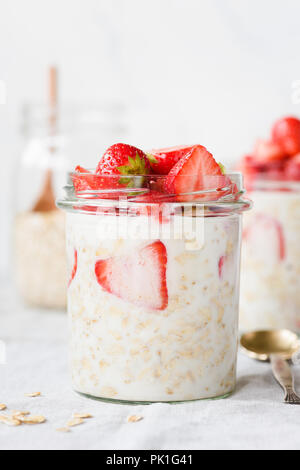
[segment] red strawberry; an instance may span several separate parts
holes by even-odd
[[[282,150],[281,146],[274,142],[261,139],[259,139],[256,143],[254,151],[254,157],[259,161],[263,162],[267,162],[276,160],[280,160],[286,157],[286,153]]]
[[[264,259],[269,263],[273,260],[284,260],[286,251],[285,240],[283,228],[279,221],[267,214],[259,213],[254,218],[252,224],[245,229],[242,237],[247,240],[250,247],[255,255],[255,254]]]
[[[75,277],[77,271],[78,261],[78,254],[76,249],[74,249],[74,262],[73,267],[72,269],[70,278],[68,284],[68,286],[69,288],[72,282]]]
[[[72,176],[73,184],[76,192],[79,192],[89,190],[97,190],[99,185],[99,182],[97,181],[97,177],[94,175],[88,170],[78,165],[75,169],[75,173]]]
[[[274,142],[278,144],[287,155],[293,156],[300,153],[300,120],[294,117],[287,117],[277,121],[274,125],[272,131],[272,138]]]
[[[145,175],[150,173],[150,163],[145,153],[141,150],[133,146],[127,144],[117,143],[108,148],[100,160],[96,169],[96,174],[107,175]]]
[[[219,278],[222,279],[223,275],[223,270],[225,263],[227,259],[227,257],[228,256],[224,255],[219,258],[218,267]]]
[[[288,161],[285,168],[285,176],[287,180],[294,181],[300,181],[300,154],[299,154],[289,160]]]
[[[150,151],[147,155],[149,159],[152,170],[157,174],[163,175],[167,175],[173,167],[183,156],[192,151],[193,147],[191,146],[180,146],[176,147],[173,147],[161,149],[154,150]]]
[[[181,195],[192,192],[217,188],[220,188],[230,183],[229,178],[222,174],[221,168],[206,148],[200,145],[192,147],[192,150],[179,160],[177,164],[171,170],[166,179],[165,186],[165,190],[172,194]],[[201,197],[201,195],[189,195],[185,196],[180,196],[180,200],[185,201],[189,201],[197,199]],[[222,194],[211,195],[211,197],[219,198]]]
[[[168,304],[168,294],[166,277],[167,257],[167,253],[165,245],[160,241],[156,241],[138,250],[133,252],[125,256],[119,256],[98,260],[95,265],[95,273],[97,281],[102,288],[107,292],[137,306],[141,306],[153,310],[164,310]]]
[[[122,188],[125,186],[120,183],[120,177],[116,175],[100,175],[92,173],[81,166],[77,166],[72,176],[73,183],[76,193],[79,197],[89,199],[95,199],[99,198],[104,199],[117,199],[124,196],[124,191],[116,191],[116,188]],[[78,195],[77,193],[82,193]],[[130,182],[129,180],[126,182]]]

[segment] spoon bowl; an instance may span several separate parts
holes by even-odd
[[[297,335],[288,330],[269,330],[265,331],[255,331],[244,334],[241,338],[241,346],[244,351],[249,357],[262,361],[270,360],[274,377],[281,386],[285,393],[284,402],[293,405],[300,405],[300,397],[295,393],[293,375],[290,367],[287,361],[299,350],[300,343]]]
[[[300,342],[296,334],[288,330],[267,330],[263,331],[256,331],[247,333],[242,336],[240,341],[241,343],[241,347],[248,356],[256,360],[265,361],[269,360],[271,355],[274,354],[280,355],[281,359],[289,360],[300,347]]]

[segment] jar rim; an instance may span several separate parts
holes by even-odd
[[[123,207],[126,200],[126,206],[131,209],[138,209],[145,206],[169,205],[174,208],[183,207],[200,206],[216,214],[235,212],[242,212],[252,207],[252,203],[249,198],[244,198],[245,192],[242,174],[238,172],[222,175],[210,175],[203,177],[206,189],[179,194],[158,192],[156,188],[161,188],[168,175],[97,175],[89,170],[82,172],[69,172],[67,185],[63,188],[64,194],[57,199],[57,206],[61,209],[74,212],[93,213],[103,213],[103,209]],[[193,176],[185,175],[187,184]],[[74,184],[79,183],[79,191],[75,191]],[[93,185],[97,188],[102,185],[105,189],[92,189]],[[80,184],[86,181],[87,177],[90,184]],[[151,191],[155,191],[154,200]],[[122,178],[122,186],[118,183]]]
[[[300,180],[282,179],[277,179],[271,176],[263,175],[265,174],[259,174],[250,184],[249,192],[256,191],[265,191],[296,192],[300,192]]]

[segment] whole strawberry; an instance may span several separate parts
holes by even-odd
[[[109,175],[115,175],[119,174],[124,176],[129,175],[146,175],[150,173],[150,163],[145,153],[141,150],[133,146],[126,144],[119,143],[113,145],[106,150],[99,163],[96,169],[96,174]]]
[[[272,131],[272,135],[273,141],[277,144],[282,148],[283,152],[289,156],[293,156],[300,153],[300,120],[294,117],[287,117],[277,121],[274,125]]]

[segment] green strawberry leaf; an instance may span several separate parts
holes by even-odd
[[[153,164],[158,163],[158,160],[154,157],[155,156],[149,153],[146,154],[146,155],[150,163],[151,165],[151,163]]]
[[[140,156],[137,151],[136,154],[136,158],[128,157],[128,163],[119,167],[118,168],[119,172],[124,175],[142,175],[148,172],[146,168],[146,163],[144,159],[140,157]]]
[[[218,164],[220,168],[223,175],[227,174],[226,173],[226,169],[225,166],[221,163],[219,162]]]

